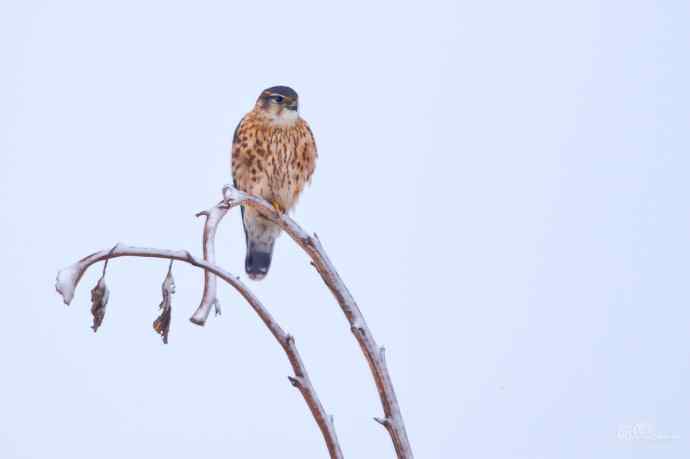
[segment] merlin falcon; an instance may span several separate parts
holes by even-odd
[[[244,116],[235,130],[232,148],[232,172],[234,185],[237,189],[263,198],[271,203],[278,212],[285,213],[293,209],[306,185],[310,182],[316,164],[317,150],[313,134],[307,123],[299,115],[299,104],[298,95],[292,88],[285,86],[274,86],[261,92],[252,111]],[[262,216],[254,208],[242,206],[242,214],[246,243],[245,271],[252,280],[264,279],[269,270],[275,241],[280,233],[280,228]]]

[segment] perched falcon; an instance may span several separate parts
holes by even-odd
[[[264,90],[257,99],[254,109],[244,116],[235,130],[232,148],[232,173],[235,187],[243,191],[267,199],[279,212],[288,212],[294,207],[305,185],[309,183],[315,168],[317,153],[314,137],[307,123],[298,114],[298,94],[291,88],[284,86],[276,86]],[[260,215],[256,210],[248,206],[242,208],[242,213],[246,242],[245,270],[251,279],[260,280],[267,274],[270,265],[274,243],[281,229]]]

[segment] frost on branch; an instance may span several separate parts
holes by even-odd
[[[247,196],[245,193],[228,184],[223,187],[222,193],[225,204],[235,204],[240,203],[245,200],[246,200]]]
[[[295,374],[299,376],[301,384],[300,391],[324,437],[331,459],[339,459],[343,457],[332,422],[321,404],[315,391],[309,380],[306,369],[292,339],[288,339],[286,334],[269,312],[250,290],[235,276],[214,264],[193,256],[187,250],[171,250],[135,247],[118,244],[108,252],[104,250],[85,257],[71,267],[65,269],[59,274],[56,286],[59,293],[73,291],[83,273],[94,264],[105,260],[102,276],[94,290],[94,300],[103,307],[95,308],[102,322],[107,293],[104,277],[109,258],[117,257],[157,258],[180,261],[213,273],[217,277],[236,289],[241,296],[245,299],[267,327],[286,353]],[[161,288],[163,300],[160,306],[161,316],[153,325],[166,341],[170,323],[171,297],[175,290],[175,285],[170,266]]]
[[[218,311],[215,283],[211,279],[220,278],[232,286],[245,298],[285,351],[295,373],[290,382],[298,387],[324,436],[331,458],[342,458],[332,419],[326,414],[315,393],[294,343],[276,322],[268,311],[238,279],[215,264],[213,246],[216,227],[224,213],[237,206],[251,206],[286,232],[305,252],[342,309],[370,367],[381,401],[385,417],[375,419],[389,431],[398,459],[412,459],[413,456],[392,382],[386,366],[384,354],[375,341],[356,302],[338,274],[316,235],[311,236],[287,215],[276,211],[270,203],[259,197],[242,192],[228,185],[223,189],[223,200],[212,210],[198,214],[207,216],[204,232],[204,258],[193,257],[188,251],[144,248],[127,246],[115,247],[108,253],[102,251],[92,254],[58,273],[56,288],[67,305],[72,301],[75,288],[84,271],[95,263],[113,257],[133,257],[175,259],[203,269],[205,273],[205,285],[202,303],[192,318],[193,322],[203,324],[213,306]],[[172,290],[166,288],[164,281],[161,315],[154,323],[154,329],[161,334],[165,343],[170,324],[170,298]],[[103,320],[108,293],[103,276],[94,290],[94,330]]]
[[[221,314],[221,310],[220,303],[217,297],[217,277],[205,269],[204,274],[204,288],[202,298],[199,306],[190,319],[191,322],[201,326],[205,324],[212,308],[214,309],[216,316]],[[211,263],[215,263],[215,237],[218,225],[223,218],[228,212],[228,208],[224,208],[219,204],[208,210],[197,213],[197,217],[202,216],[206,217],[203,233],[203,245],[204,261]]]
[[[95,287],[91,291],[91,302],[92,300],[91,312],[93,316],[93,324],[91,328],[96,332],[101,325],[103,321],[109,296],[109,291],[105,281],[105,276],[103,275],[99,280]]]
[[[159,317],[153,322],[153,327],[156,332],[162,336],[163,343],[167,344],[171,318],[171,304],[172,296],[175,292],[175,283],[171,272],[172,264],[172,260],[171,260],[168,272],[162,284],[162,301],[158,308],[161,310]]]
[[[73,299],[76,286],[83,272],[78,263],[77,263],[59,271],[57,275],[55,287],[57,292],[61,295],[65,304],[69,305]]]

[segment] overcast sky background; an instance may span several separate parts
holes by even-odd
[[[219,287],[224,314],[200,328],[187,321],[200,300],[202,273],[177,263],[171,342],[165,347],[153,330],[166,261],[118,259],[109,266],[110,302],[104,325],[95,336],[90,329],[89,292],[99,275],[88,271],[68,309],[52,287],[57,269],[117,242],[199,252],[202,222],[193,215],[217,201],[223,184],[230,182],[229,149],[234,127],[264,87],[286,83],[300,92],[301,112],[315,131],[320,157],[312,185],[304,194],[294,216],[305,228],[317,232],[386,352],[412,445],[417,458],[681,458],[690,455],[689,272],[690,194],[690,2],[586,1],[574,2],[312,2],[3,2],[0,8],[0,209],[2,317],[0,326],[0,458],[131,458],[326,457],[321,436],[299,393],[286,380],[291,370],[284,354],[246,303],[228,286]],[[393,458],[389,435],[371,419],[383,413],[368,368],[342,314],[301,251],[286,237],[280,238],[268,279],[250,285],[287,331],[293,334],[324,406],[333,416],[346,458]],[[243,278],[244,244],[238,211],[225,220],[218,234],[218,261]],[[624,434],[636,425],[651,430],[631,440]]]

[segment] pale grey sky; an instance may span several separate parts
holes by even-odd
[[[685,458],[690,454],[689,276],[690,70],[690,4],[685,1],[584,1],[578,2],[264,2],[4,2],[0,8],[0,167],[2,318],[0,328],[0,456],[4,459],[160,457],[269,457],[320,458],[326,455],[321,436],[298,392],[288,384],[289,366],[284,355],[248,306],[227,286],[219,288],[224,314],[200,329],[186,320],[200,301],[201,272],[178,264],[170,345],[164,346],[152,330],[167,262],[118,259],[109,266],[111,298],[105,323],[96,335],[90,330],[89,291],[98,275],[89,271],[68,309],[52,288],[57,269],[116,242],[199,251],[201,224],[193,215],[216,201],[229,176],[229,148],[234,127],[264,87],[288,83],[300,93],[302,115],[311,123],[321,152],[316,174],[295,213],[296,220],[319,235],[386,352],[417,458]],[[369,371],[341,313],[302,253],[284,236],[280,238],[269,278],[250,286],[296,339],[325,408],[333,415],[346,458],[393,458],[388,434],[371,419],[382,412]],[[242,277],[244,243],[237,212],[229,217],[218,233],[219,262]],[[650,430],[629,438],[634,426]]]

